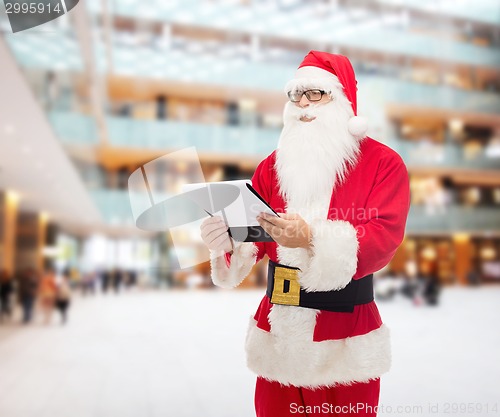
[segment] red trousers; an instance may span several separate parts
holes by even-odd
[[[364,383],[355,383],[351,385],[341,385],[330,388],[326,387],[313,390],[291,386],[284,386],[277,382],[258,377],[256,385],[255,398],[255,407],[257,417],[320,416],[334,416],[338,417],[351,416],[359,417],[364,416],[375,417],[379,400],[380,378]]]

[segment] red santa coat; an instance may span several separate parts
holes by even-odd
[[[409,206],[409,193],[408,174],[402,159],[390,148],[370,138],[366,138],[361,142],[358,163],[351,169],[343,183],[335,187],[332,194],[318,200],[318,205],[329,205],[323,217],[317,218],[318,211],[299,212],[311,226],[313,250],[284,248],[274,242],[244,243],[225,259],[212,256],[212,277],[215,284],[224,287],[233,287],[239,284],[249,272],[252,266],[266,254],[275,262],[300,268],[299,282],[306,291],[325,291],[342,289],[353,279],[358,279],[381,269],[390,261],[403,238]],[[287,385],[316,387],[367,381],[378,377],[390,368],[389,331],[382,322],[375,302],[355,306],[353,313],[323,311],[295,306],[272,305],[268,297],[264,296],[256,313],[251,319],[246,342],[248,367],[260,376]],[[277,212],[286,212],[289,207],[280,194],[275,164],[276,151],[259,164],[252,179],[253,186]]]

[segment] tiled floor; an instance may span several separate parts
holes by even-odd
[[[34,324],[25,328],[15,323],[0,325],[0,417],[196,417],[226,417],[253,416],[254,376],[246,369],[243,346],[248,317],[254,312],[261,297],[261,291],[139,292],[74,299],[67,327],[60,326],[55,315],[52,325]],[[391,327],[393,340],[393,370],[383,378],[380,415],[457,416],[500,415],[500,409],[494,412],[494,402],[500,408],[500,362],[498,358],[500,342],[500,286],[477,289],[452,288],[445,291],[442,304],[439,308],[415,307],[403,299],[379,304],[384,320]],[[474,403],[474,412],[460,413],[461,404]]]

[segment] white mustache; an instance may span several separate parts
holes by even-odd
[[[318,116],[319,110],[318,112],[319,105],[311,105],[305,108],[303,108],[293,105],[295,106],[290,106],[288,110],[288,114],[290,117],[298,120],[304,117],[308,118],[310,119],[315,118]]]

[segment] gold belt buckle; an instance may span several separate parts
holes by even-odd
[[[272,293],[271,302],[275,304],[300,306],[300,285],[298,281],[298,270],[280,267],[276,265],[274,275],[274,285]]]

